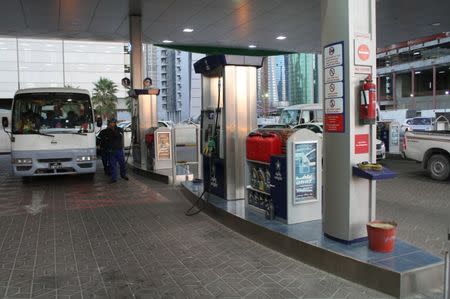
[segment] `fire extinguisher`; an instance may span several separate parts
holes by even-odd
[[[362,88],[360,92],[360,101],[359,116],[361,125],[370,124],[375,124],[376,120],[376,85],[372,81],[372,76],[369,74],[365,80],[363,81]]]

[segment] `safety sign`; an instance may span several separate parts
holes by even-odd
[[[339,43],[337,43],[324,48],[324,67],[327,68],[335,66],[338,66],[343,64],[343,44]]]
[[[344,76],[345,72],[344,65],[344,42],[339,42],[326,46],[323,51],[324,63],[324,101],[325,105],[324,130],[328,133],[340,133],[345,132],[345,99],[344,90],[345,86],[344,81]]]
[[[371,66],[371,64],[372,56],[376,54],[373,53],[373,43],[370,39],[369,37],[363,36],[358,36],[354,41],[354,52],[355,65],[366,66]]]
[[[343,97],[343,82],[341,81],[339,82],[325,84],[325,98],[332,98],[339,97]]]
[[[335,67],[329,67],[325,73],[325,83],[330,83],[340,81],[344,80],[343,79],[343,66],[339,66]]]
[[[331,99],[326,99],[325,102],[325,113],[328,114],[340,114],[344,112],[343,109],[343,98],[333,98]]]
[[[355,154],[364,154],[369,152],[369,134],[359,134],[355,135]]]

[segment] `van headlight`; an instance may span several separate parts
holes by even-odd
[[[78,156],[76,159],[77,162],[83,162],[96,160],[96,156]]]
[[[17,158],[13,159],[13,164],[22,164],[20,165],[27,164],[32,164],[33,162],[32,163],[32,158]]]

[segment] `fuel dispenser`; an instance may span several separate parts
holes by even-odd
[[[385,120],[377,122],[377,138],[384,142],[386,148],[386,152],[394,154],[400,154],[400,131],[401,133],[400,125],[401,124],[394,120]]]
[[[157,112],[157,97],[160,91],[158,88],[149,87],[144,89],[131,89],[131,80],[125,77],[121,80],[122,86],[126,88],[130,97],[132,98],[133,107],[132,116],[132,136],[131,145],[133,161],[134,165],[142,169],[152,169],[152,166],[154,157],[149,149],[150,139],[149,132],[156,130],[158,125]],[[146,78],[144,81],[144,86],[146,80],[150,78]]]
[[[201,126],[201,145],[203,160],[204,187],[206,192],[228,200],[245,198],[245,142],[247,134],[257,126],[256,117],[256,69],[262,66],[263,57],[257,57],[226,55],[214,55],[205,57],[194,64],[195,72],[202,74],[202,103]]]

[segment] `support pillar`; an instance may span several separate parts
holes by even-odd
[[[363,161],[376,162],[376,130],[375,125],[359,125],[359,92],[361,83],[370,73],[375,81],[376,75],[376,37],[375,14],[376,0],[321,0],[322,31],[321,36],[323,49],[324,89],[324,140],[323,155],[324,165],[323,176],[324,186],[323,191],[324,197],[323,230],[326,236],[342,241],[346,243],[366,239],[366,223],[375,218],[375,195],[376,183],[352,175],[352,166]]]
[[[143,169],[147,169],[148,167],[147,158],[148,160],[147,146],[145,142],[145,136],[146,130],[153,127],[157,127],[157,114],[156,95],[139,95],[137,100],[133,100],[132,119],[135,137],[135,141],[132,145],[133,155],[133,163]],[[131,85],[132,89],[142,89],[143,85],[143,71],[144,63],[142,47],[142,33],[141,16],[137,15],[132,15],[129,17],[130,23],[131,61]]]

